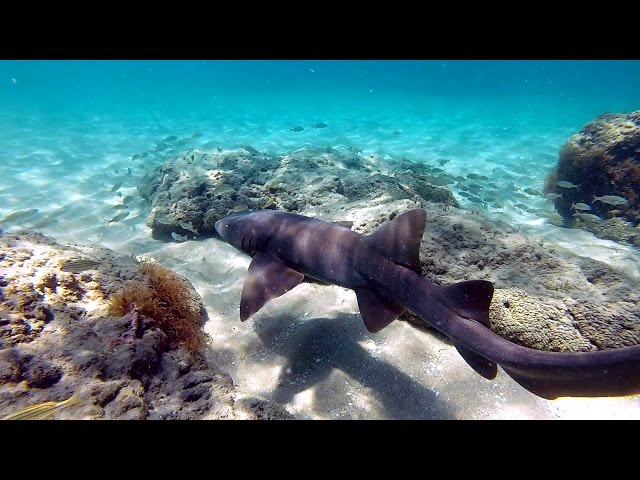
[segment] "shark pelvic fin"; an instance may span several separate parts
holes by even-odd
[[[476,353],[471,350],[459,345],[455,345],[456,349],[471,368],[486,379],[494,379],[497,374],[497,364]]]
[[[405,310],[405,308],[392,301],[381,296],[367,288],[359,288],[355,290],[361,315],[368,331],[372,333],[376,333],[398,318]]]
[[[240,318],[243,322],[259,310],[269,301],[282,295],[295,287],[303,281],[304,275],[288,267],[267,253],[257,251],[252,260],[244,284],[241,296],[240,309]]]

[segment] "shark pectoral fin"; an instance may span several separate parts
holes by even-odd
[[[335,224],[343,227],[349,229],[351,229],[353,225],[353,221],[335,221],[337,222],[332,222],[330,223]]]
[[[448,306],[454,310],[461,317],[475,320],[484,325],[490,328],[489,311],[494,289],[492,282],[481,280],[469,280],[447,285],[441,287],[443,296]]]
[[[497,374],[497,364],[474,352],[460,345],[455,345],[456,349],[471,368],[486,379],[494,379]]]
[[[288,267],[267,253],[259,252],[254,255],[250,264],[241,295],[240,310],[240,318],[243,322],[259,310],[269,301],[282,295],[292,289],[303,281],[304,275]]]
[[[361,315],[368,331],[372,333],[376,333],[398,318],[405,310],[405,308],[390,300],[384,298],[367,288],[361,288],[355,290]]]
[[[426,224],[426,212],[422,209],[415,209],[397,216],[392,220],[384,223],[373,233],[365,238],[365,242],[376,251],[395,263],[406,267],[420,274],[421,270],[419,255],[419,248]]]

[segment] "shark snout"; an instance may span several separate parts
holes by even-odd
[[[227,225],[225,221],[225,219],[219,219],[214,225],[214,227],[217,233],[222,237],[223,237],[223,231],[226,229]]]

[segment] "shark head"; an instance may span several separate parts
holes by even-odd
[[[221,239],[238,249],[252,256],[254,255],[258,247],[262,245],[264,234],[268,226],[271,212],[259,211],[245,212],[228,216],[217,221],[214,227]]]

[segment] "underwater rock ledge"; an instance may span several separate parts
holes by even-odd
[[[113,419],[292,418],[285,410],[265,400],[244,397],[236,388],[230,376],[219,369],[207,357],[206,345],[185,335],[185,329],[200,339],[204,338],[202,328],[206,315],[201,299],[188,280],[162,267],[149,258],[137,260],[98,246],[64,245],[38,233],[25,232],[0,236],[0,391],[0,418],[44,402],[60,402],[74,395],[78,402],[51,412],[51,417],[61,419]],[[114,308],[114,299],[122,297],[124,291],[135,301],[117,314]],[[181,316],[190,317],[195,322],[181,329],[174,329]],[[159,308],[172,302],[181,304],[170,310]],[[170,317],[164,324],[159,315]]]
[[[274,156],[259,152],[251,147],[243,147],[236,150],[189,151],[161,165],[143,177],[138,186],[139,194],[151,203],[152,209],[147,221],[154,238],[186,240],[195,237],[215,235],[214,223],[230,213],[251,209],[274,209],[298,213],[305,209],[358,200],[384,198],[389,201],[404,199],[435,202],[458,207],[458,202],[448,189],[439,185],[444,179],[432,174],[430,167],[405,160],[393,161],[395,171],[386,171],[387,163],[373,156],[367,156],[358,151],[342,151],[331,148],[304,148],[284,155]]]

